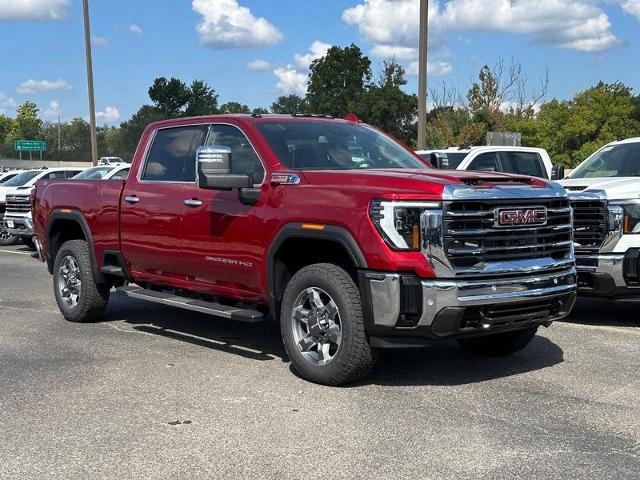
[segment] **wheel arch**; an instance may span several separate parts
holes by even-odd
[[[349,231],[342,227],[330,225],[324,225],[322,229],[313,229],[305,228],[303,223],[291,223],[283,226],[275,236],[269,248],[267,256],[267,283],[270,313],[274,320],[278,318],[282,296],[284,292],[283,278],[295,272],[287,271],[281,271],[284,265],[283,254],[287,247],[295,245],[299,248],[306,247],[305,252],[297,261],[298,266],[303,266],[313,263],[322,263],[334,260],[340,263],[347,262],[355,274],[358,269],[367,269],[367,262],[359,246]],[[317,248],[324,245],[328,249],[319,254]]]

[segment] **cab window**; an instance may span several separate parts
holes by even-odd
[[[195,182],[196,149],[204,144],[209,129],[208,125],[190,126],[161,129],[157,131],[147,157],[141,180],[146,181],[171,182]]]
[[[468,170],[474,170],[496,172],[500,171],[499,163],[497,153],[483,153],[477,156],[469,165]]]
[[[547,178],[547,174],[543,164],[542,158],[539,154],[532,152],[500,152],[503,172],[545,178]]]
[[[213,124],[207,142],[207,146],[219,145],[231,148],[232,168],[232,173],[236,175],[246,175],[252,177],[254,184],[262,183],[265,175],[265,171],[259,158],[252,146],[241,130],[231,125]]]

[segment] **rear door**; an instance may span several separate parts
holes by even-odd
[[[180,239],[182,216],[184,212],[183,193],[186,184],[195,180],[195,156],[197,147],[204,143],[208,130],[208,125],[192,125],[159,129],[155,132],[137,177],[130,176],[125,186],[121,201],[121,249],[130,269],[138,278],[150,281],[170,283],[174,280],[184,280],[186,274],[185,265],[181,258]]]
[[[182,232],[182,260],[188,271],[190,279],[200,289],[216,294],[252,299],[257,298],[260,291],[260,274],[266,254],[259,233],[264,227],[259,207],[261,200],[255,205],[245,205],[240,200],[238,191],[220,191],[200,189],[195,183],[195,172],[193,182],[186,185],[183,193],[184,209]],[[245,134],[237,126],[226,124],[213,124],[206,145],[218,145],[230,147],[232,155],[232,173],[252,176],[255,188],[261,188],[265,177],[263,163]]]

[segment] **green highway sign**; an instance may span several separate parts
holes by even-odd
[[[16,140],[14,144],[16,151],[38,151],[42,152],[47,150],[47,142],[43,140]]]

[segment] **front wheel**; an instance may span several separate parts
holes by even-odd
[[[83,240],[73,240],[64,243],[58,252],[54,263],[53,282],[55,297],[60,310],[66,320],[73,322],[90,322],[99,319],[107,305],[110,293],[110,285],[97,284],[94,278],[91,257],[87,242]]]
[[[338,266],[331,264],[316,264],[301,269],[291,279],[284,293],[281,312],[281,328],[284,344],[294,369],[306,379],[321,384],[335,386],[355,381],[367,375],[375,364],[376,352],[371,348],[365,330],[359,289],[347,272]]]
[[[535,327],[521,330],[477,337],[457,340],[464,350],[475,354],[487,356],[506,356],[521,350],[527,346],[532,341],[536,334],[538,327]]]

